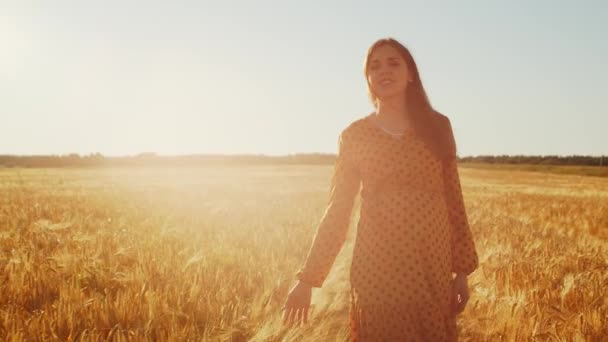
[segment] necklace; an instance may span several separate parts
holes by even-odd
[[[389,134],[395,136],[401,136],[406,132],[393,132],[388,130],[381,126],[377,126],[379,127],[384,131]]]
[[[405,134],[405,131],[399,132],[394,132],[387,129],[381,125],[372,118],[369,118],[372,120],[372,124],[381,129],[385,132],[393,136],[398,137],[399,137]]]

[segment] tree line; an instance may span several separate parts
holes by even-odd
[[[337,155],[321,153],[295,154],[276,156],[244,154],[240,155],[225,155],[203,154],[179,156],[161,156],[154,153],[143,153],[133,156],[103,156],[100,152],[82,156],[74,153],[66,155],[33,155],[29,156],[9,155],[0,155],[0,167],[52,168],[57,167],[95,167],[118,166],[181,166],[214,165],[244,165],[267,164],[333,164]],[[608,156],[595,156],[573,155],[568,156],[550,155],[539,156],[515,155],[482,155],[478,156],[471,156],[457,157],[460,163],[518,164],[563,165],[608,166]]]
[[[522,164],[545,165],[569,165],[592,166],[608,166],[608,156],[595,156],[573,155],[566,156],[552,155],[546,155],[540,156],[534,155],[530,156],[524,155],[500,155],[496,156],[490,155],[483,155],[479,156],[468,156],[459,158],[459,162],[470,162],[496,164]]]

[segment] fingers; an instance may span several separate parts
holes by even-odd
[[[308,307],[303,309],[303,322],[305,325],[308,321],[309,308]]]
[[[294,324],[298,325],[301,323],[308,323],[308,308],[295,308],[291,307],[286,309],[283,318],[283,324],[291,327]]]
[[[291,317],[293,309],[291,308],[286,308],[284,307],[283,323],[284,324],[286,324],[290,323],[291,319]]]
[[[452,304],[454,314],[460,314],[464,309],[465,308],[468,301],[468,295],[459,294],[459,295],[454,297],[453,304],[453,306]]]
[[[452,311],[454,315],[457,315],[462,311],[460,302],[459,297],[455,297],[453,300],[452,305]]]
[[[283,324],[285,325],[292,326],[295,321],[297,321],[298,309],[293,307],[288,307],[285,311],[283,318]]]
[[[298,308],[295,313],[294,318],[294,322],[296,325],[300,325],[300,324],[305,322],[306,309],[304,308]]]
[[[284,307],[286,308],[283,317],[283,324],[291,326],[295,321],[297,321],[298,312],[298,308],[293,307],[289,306]]]
[[[459,309],[460,311],[458,312],[462,312],[464,309],[467,303],[468,303],[469,297],[468,290],[467,292],[466,289],[460,294],[461,299],[461,303]]]
[[[464,309],[469,299],[468,289],[466,285],[460,282],[455,281],[452,285],[452,309],[454,315],[460,314]]]
[[[464,309],[466,302],[465,302],[461,300],[456,304],[456,314],[461,314]]]

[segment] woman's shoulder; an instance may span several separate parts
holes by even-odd
[[[450,137],[450,140],[454,139],[454,135],[452,125],[450,120],[449,117],[435,110],[433,110],[433,114],[435,117],[436,127],[438,127],[439,132],[442,132],[442,134],[445,134]]]
[[[448,143],[456,154],[456,143],[453,129],[451,123],[450,119],[445,115],[434,110],[434,114],[438,123],[437,127],[440,134],[446,137]]]
[[[366,114],[358,117],[353,120],[346,125],[341,131],[340,136],[347,139],[349,138],[353,138],[363,133],[364,133],[368,119],[371,114]]]
[[[433,114],[439,123],[444,126],[451,126],[451,123],[449,117],[435,110],[433,110]]]

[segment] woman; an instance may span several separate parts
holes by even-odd
[[[468,300],[467,276],[478,267],[478,257],[465,210],[456,161],[456,146],[449,118],[432,109],[424,90],[416,65],[408,49],[392,38],[379,39],[369,48],[364,65],[369,94],[376,111],[351,123],[339,135],[339,147],[326,210],[319,225],[305,263],[296,275],[298,282],[290,292],[285,305],[284,322],[307,321],[312,287],[321,287],[347,235],[354,200],[362,182],[360,215],[350,271],[351,286],[349,323],[351,341],[410,341],[453,341],[457,339],[456,314],[462,312]]]

